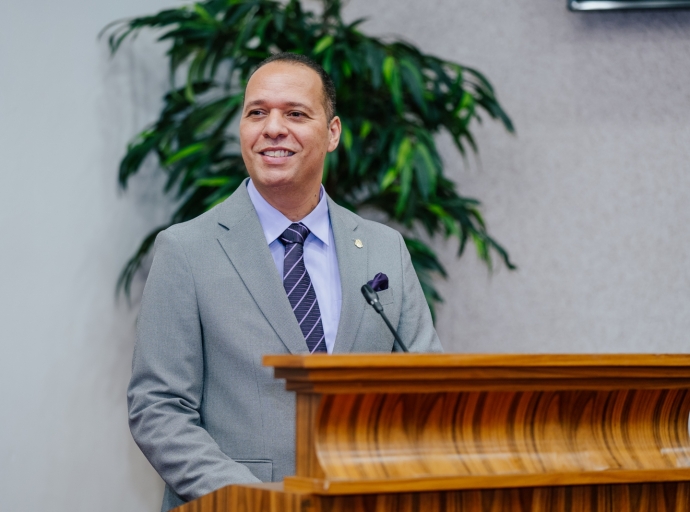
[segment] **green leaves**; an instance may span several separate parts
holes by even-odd
[[[423,200],[427,201],[429,197],[436,189],[436,178],[439,171],[433,158],[431,152],[427,146],[423,144],[418,144],[415,150],[413,165],[415,169],[418,188]]]
[[[317,55],[323,52],[324,50],[332,45],[334,41],[333,36],[327,35],[318,40],[313,50],[313,55]]]
[[[382,68],[384,79],[390,90],[394,104],[399,114],[402,114],[404,110],[402,85],[401,82],[400,71],[397,62],[393,56],[389,55],[384,59]]]
[[[415,102],[425,114],[426,112],[426,104],[424,98],[424,80],[417,66],[408,59],[404,58],[400,60],[401,64],[403,82],[410,93]]]
[[[189,156],[204,150],[206,146],[203,142],[199,142],[185,147],[171,155],[163,164],[165,166],[169,166]]]
[[[431,248],[417,238],[421,229],[429,237],[458,238],[460,256],[470,241],[490,269],[496,256],[510,268],[514,268],[506,251],[489,235],[477,200],[460,196],[454,183],[445,177],[434,137],[442,131],[448,132],[461,155],[478,150],[470,130],[482,114],[501,123],[510,133],[514,129],[488,80],[479,71],[423,53],[411,44],[398,41],[387,42],[359,31],[360,20],[345,25],[341,17],[341,0],[325,0],[321,15],[304,10],[299,0],[208,0],[151,15],[113,23],[103,30],[114,53],[127,38],[146,28],[161,32],[159,39],[169,44],[170,84],[159,119],[133,138],[120,164],[119,181],[123,188],[153,154],[167,177],[165,187],[179,202],[170,224],[189,220],[226,199],[247,176],[233,125],[241,109],[244,85],[260,61],[280,50],[310,55],[329,72],[337,89],[337,111],[343,126],[340,148],[327,156],[323,179],[328,195],[347,208],[374,207],[407,231],[405,240],[430,307],[442,300],[433,283],[434,276],[445,277],[445,271]],[[128,292],[130,282],[153,244],[157,229],[144,240],[121,274],[118,286]]]

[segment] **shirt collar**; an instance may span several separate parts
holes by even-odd
[[[253,184],[250,178],[247,184],[247,190],[251,200],[259,218],[266,240],[269,245],[275,241],[293,222],[290,220],[266,201]],[[320,200],[316,207],[304,218],[300,222],[306,226],[321,242],[328,246],[329,244],[329,235],[330,223],[327,200],[324,188],[321,185],[320,194]]]

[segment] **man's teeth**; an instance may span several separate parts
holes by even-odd
[[[295,153],[285,150],[278,150],[276,151],[265,151],[262,153],[266,156],[273,157],[286,157],[291,156]]]

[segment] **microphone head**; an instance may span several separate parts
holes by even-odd
[[[377,294],[368,283],[361,286],[361,291],[365,299],[370,305],[374,305],[378,300]]]
[[[367,283],[361,287],[361,291],[364,297],[369,304],[375,309],[377,313],[381,314],[383,311],[383,307],[379,301],[377,292]]]

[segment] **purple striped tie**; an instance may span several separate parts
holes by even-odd
[[[327,352],[324,333],[319,306],[314,288],[304,262],[303,249],[304,242],[310,232],[308,228],[300,223],[293,223],[283,232],[279,239],[285,247],[283,282],[288,298],[305,339],[310,353]]]

